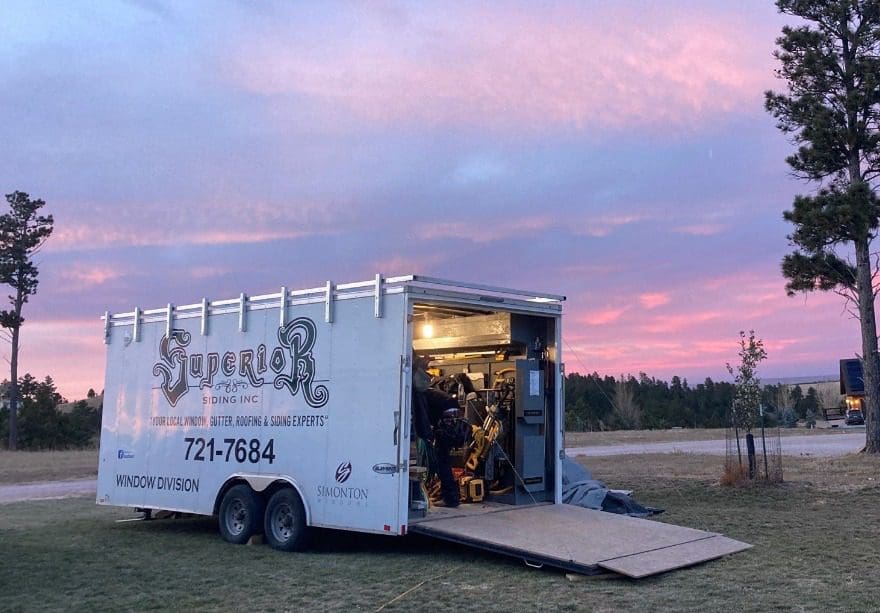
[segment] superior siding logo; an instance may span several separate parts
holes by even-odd
[[[315,377],[316,369],[313,349],[317,339],[317,328],[311,319],[300,316],[279,329],[277,334],[279,345],[270,350],[265,344],[238,352],[186,354],[192,335],[183,329],[174,329],[169,336],[163,336],[159,344],[159,361],[153,365],[153,374],[162,378],[161,389],[167,401],[173,407],[193,386],[200,389],[212,388],[217,384],[216,375],[232,377],[237,375],[246,379],[248,386],[261,387],[267,383],[263,375],[270,371],[276,375],[270,380],[275,389],[285,389],[294,397],[301,392],[307,404],[314,408],[323,407],[329,400],[328,386],[316,384]]]

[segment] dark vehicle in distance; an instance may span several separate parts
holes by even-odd
[[[863,413],[858,409],[851,409],[846,412],[845,423],[847,425],[864,425],[865,422]]]

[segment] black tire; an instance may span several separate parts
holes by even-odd
[[[219,509],[219,530],[224,540],[234,544],[246,544],[253,535],[260,533],[262,529],[263,507],[263,499],[247,485],[236,485],[229,489],[224,496]]]
[[[275,492],[270,498],[265,511],[264,528],[264,540],[274,549],[285,551],[301,551],[307,546],[308,538],[308,531],[305,510],[299,495],[293,488],[285,487]]]

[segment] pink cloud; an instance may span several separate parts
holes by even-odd
[[[618,215],[602,216],[592,219],[587,219],[580,223],[581,228],[575,230],[575,233],[600,238],[607,236],[614,230],[619,227],[643,221],[649,220],[651,216],[640,213]]]
[[[364,274],[368,276],[380,272],[385,276],[407,275],[414,274],[429,274],[440,267],[444,259],[444,255],[435,253],[429,254],[423,253],[418,255],[408,256],[397,255],[375,261],[367,267]],[[437,276],[444,276],[442,273]]]
[[[190,231],[183,230],[176,233],[169,233],[166,229],[156,226],[134,228],[130,227],[105,227],[98,230],[88,225],[67,225],[54,234],[44,247],[48,251],[76,251],[118,246],[162,246],[188,244],[199,245],[244,244],[294,239],[310,236],[331,234],[333,230],[278,230],[253,228],[227,229],[213,229]]]
[[[352,32],[324,32],[337,41],[332,48],[315,49],[315,39],[293,36],[285,29],[247,38],[228,56],[228,77],[244,89],[276,99],[280,96],[305,96],[359,119],[386,124],[402,121],[428,125],[471,124],[500,128],[513,126],[530,129],[567,125],[583,131],[595,126],[630,127],[634,125],[686,125],[718,114],[760,110],[761,92],[773,84],[772,31],[760,31],[732,10],[672,10],[666,5],[654,9],[613,4],[591,5],[588,11],[570,7],[502,7],[480,8],[465,4],[455,9],[456,20],[438,18],[420,24],[420,14],[407,23],[361,20]]]
[[[473,222],[445,222],[433,223],[416,229],[415,234],[419,240],[453,239],[467,240],[476,243],[486,243],[514,236],[519,236],[548,229],[555,221],[550,217],[527,217],[525,218],[501,219],[476,227]]]
[[[704,224],[694,224],[681,226],[674,229],[675,232],[682,234],[697,236],[710,236],[719,234],[724,231],[725,226],[721,224],[711,223],[706,223]]]
[[[586,263],[578,262],[564,265],[560,270],[567,276],[574,276],[589,275],[602,276],[621,271],[624,267],[620,264],[604,263],[599,264],[593,263]]]
[[[690,379],[693,385],[709,375],[715,380],[729,378],[723,365],[737,362],[738,330],[754,328],[768,350],[769,358],[758,371],[762,378],[794,373],[807,374],[834,373],[839,358],[851,356],[859,347],[857,324],[841,314],[840,300],[834,295],[814,295],[807,300],[786,298],[779,284],[776,269],[764,271],[753,270],[708,280],[696,277],[675,288],[674,297],[660,313],[613,303],[587,307],[588,298],[575,295],[565,304],[563,356],[569,372],[596,372],[612,375],[645,372],[651,376],[667,379],[675,374]],[[90,386],[99,389],[103,380],[105,352],[101,339],[101,323],[97,317],[83,320],[29,320],[23,329],[22,369],[40,377],[51,374],[67,397],[81,397]],[[366,273],[354,278],[367,278],[376,270],[389,275],[427,272],[444,278],[457,276],[444,273],[442,256],[396,255],[384,260],[364,263]],[[621,294],[636,296],[640,306],[644,295],[673,295],[661,278],[640,294],[622,286],[617,289]],[[707,291],[708,285],[720,284],[719,290]],[[778,299],[771,297],[774,286],[778,289]],[[651,297],[647,301],[657,303],[663,299]]]
[[[653,333],[657,333],[672,334],[687,328],[692,328],[699,324],[719,319],[723,314],[718,311],[704,311],[702,312],[687,312],[665,315],[656,315],[650,318],[645,319],[638,327],[642,330]]]
[[[727,292],[732,296],[738,296],[744,292],[753,292],[758,290],[769,293],[775,289],[780,294],[784,296],[784,281],[779,273],[770,275],[766,272],[746,269],[702,279],[699,282],[700,287],[709,292],[715,292],[721,290]]]
[[[669,293],[657,292],[645,293],[639,296],[639,300],[643,307],[649,310],[668,304],[670,301],[670,297]]]
[[[622,315],[626,312],[626,308],[607,308],[579,314],[576,321],[592,326],[597,326],[606,325],[618,321]]]
[[[48,320],[28,319],[21,331],[20,374],[29,373],[40,379],[51,374],[61,394],[71,399],[84,398],[89,387],[99,391],[103,388],[106,356],[104,344],[102,323],[98,317],[86,319],[64,319]],[[2,346],[2,357],[8,359],[9,349],[5,342]],[[8,371],[0,378],[9,378]]]
[[[75,264],[61,272],[61,277],[78,290],[91,288],[102,285],[123,275],[121,271],[106,265],[95,265]]]
[[[205,279],[220,276],[228,272],[227,268],[212,266],[197,266],[199,267],[190,268],[189,271],[190,276],[195,279]]]
[[[568,304],[568,323],[564,326],[566,359],[570,372],[596,372],[609,374],[645,372],[652,376],[667,379],[673,375],[689,377],[696,384],[708,375],[717,380],[729,378],[723,365],[737,362],[738,331],[754,329],[770,355],[758,371],[763,379],[787,374],[816,375],[834,374],[838,359],[852,355],[859,347],[858,325],[843,310],[842,299],[832,294],[814,294],[806,298],[790,298],[785,295],[782,281],[774,265],[762,270],[745,270],[717,277],[689,279],[675,287],[675,310],[666,308],[662,314],[643,312],[611,321],[601,326],[590,326],[588,321],[595,313],[587,309],[580,310],[574,301]],[[650,290],[642,293],[669,293],[659,279]]]
[[[721,347],[722,343],[700,344],[689,343],[681,339],[628,338],[623,340],[617,339],[600,339],[585,337],[584,339],[571,341],[565,358],[571,372],[589,372],[595,371],[616,376],[622,373],[637,374],[642,371],[652,376],[675,374],[681,375],[686,369],[698,366],[705,366],[707,362],[714,362],[723,367],[724,362],[733,345],[728,341],[725,348],[726,352]]]
[[[612,363],[628,356],[630,352],[631,348],[627,346],[602,343],[592,343],[587,340],[585,342],[572,344],[568,349],[572,352],[579,358],[589,363]],[[572,368],[576,371],[580,371],[582,368]],[[573,356],[565,359],[572,359]]]
[[[232,193],[220,198],[198,202],[172,201],[118,203],[112,206],[86,202],[60,202],[54,233],[43,248],[48,251],[79,251],[121,246],[152,246],[249,244],[333,234],[356,221],[357,210],[339,203],[307,201],[278,204],[262,201],[248,201],[246,206]],[[83,219],[102,219],[101,224],[87,223]],[[76,210],[79,214],[75,217],[69,212]]]

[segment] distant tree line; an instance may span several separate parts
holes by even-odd
[[[47,376],[43,381],[39,381],[27,373],[19,379],[18,392],[21,401],[18,411],[18,433],[17,448],[30,450],[82,448],[96,445],[100,430],[102,406],[93,406],[83,399],[62,411],[58,408],[66,400],[58,393],[52,377]],[[4,406],[0,411],[0,440],[6,441],[8,436],[10,409]],[[89,398],[94,398],[95,394],[91,389]],[[9,384],[7,380],[3,385],[8,389]]]
[[[630,375],[617,378],[594,373],[586,375],[576,374],[567,375],[565,382],[566,430],[585,431],[622,429],[661,429],[675,427],[702,428],[722,428],[730,425],[730,411],[736,392],[734,384],[727,382],[715,382],[710,378],[692,387],[687,380],[676,376],[669,382],[650,377],[643,373],[637,377]],[[782,425],[792,427],[800,420],[815,421],[823,407],[817,390],[810,386],[805,395],[800,387],[778,384],[761,387],[761,401],[765,410],[764,420],[767,426]],[[826,400],[837,405],[838,398]]]

